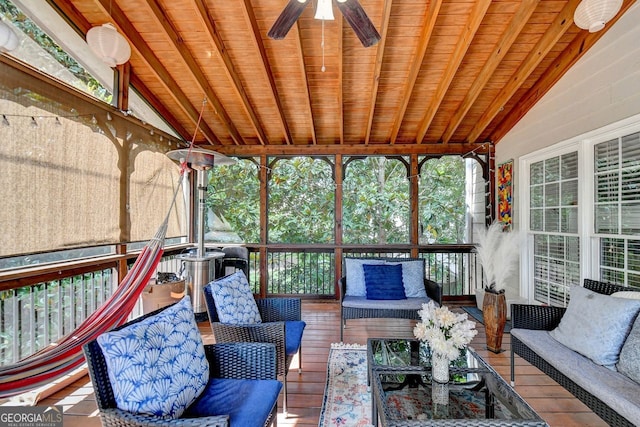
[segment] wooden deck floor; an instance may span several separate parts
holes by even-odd
[[[289,375],[289,417],[285,419],[280,412],[278,418],[278,426],[317,426],[326,378],[326,364],[331,342],[339,342],[339,305],[332,302],[303,302],[303,319],[308,323],[303,338],[303,371],[300,375],[294,368]],[[552,426],[563,427],[606,426],[607,424],[558,384],[518,357],[516,361],[516,391]],[[72,385],[42,401],[41,405],[64,405],[65,412],[64,427],[98,427],[100,424],[92,388],[87,376]],[[413,321],[401,320],[374,319],[348,321],[344,342],[365,344],[368,337],[412,337]],[[502,347],[507,351],[497,354],[485,350],[485,337],[482,325],[478,324],[478,334],[471,345],[508,381],[510,373],[509,335],[505,334]],[[206,342],[213,341],[208,323],[200,325]]]

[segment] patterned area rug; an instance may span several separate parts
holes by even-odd
[[[319,421],[319,427],[341,426],[366,427],[371,426],[371,395],[367,385],[367,368],[366,345],[334,343],[331,347],[327,367],[327,381]]]

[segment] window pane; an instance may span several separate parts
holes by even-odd
[[[530,180],[531,184],[540,184],[544,182],[544,162],[540,162],[534,163],[530,166]]]
[[[578,237],[566,237],[566,254],[565,256],[568,261],[579,262],[580,258],[580,243]]]
[[[561,179],[565,180],[579,177],[578,176],[578,152],[573,152],[568,154],[561,157]]]
[[[624,268],[624,240],[618,239],[603,238],[601,241],[601,258],[600,262],[602,266],[612,267],[621,269]]]
[[[599,202],[618,201],[619,197],[619,190],[618,188],[619,184],[618,173],[616,172],[614,173],[602,174],[596,176],[596,201]]]
[[[554,182],[560,180],[560,162],[559,157],[555,157],[545,161],[545,182]]]
[[[578,180],[572,180],[570,181],[563,181],[561,185],[561,204],[565,206],[573,206],[578,204]]]
[[[629,240],[628,243],[627,257],[628,257],[627,265],[628,270],[633,271],[640,273],[640,240]]]
[[[636,235],[640,234],[640,202],[633,203],[621,204],[621,213],[622,229],[620,233],[630,235]]]
[[[545,227],[544,231],[551,232],[558,232],[560,228],[559,225],[559,209],[545,209]]]
[[[560,187],[558,183],[549,184],[545,185],[545,207],[554,207],[559,206],[560,197],[559,193]]]
[[[571,208],[561,208],[561,232],[568,233],[578,233],[578,210],[576,206]]]
[[[640,200],[640,166],[630,168],[622,170],[621,185],[621,201],[636,200]]]
[[[549,236],[541,234],[537,234],[535,235],[534,236],[534,254],[537,255],[546,255],[548,252],[548,244]]]
[[[594,169],[596,173],[606,171],[618,169],[619,164],[618,143],[618,139],[609,141],[595,145],[594,160]]]
[[[595,218],[595,233],[617,233],[619,228],[618,225],[618,205],[601,205],[596,207]]]
[[[544,211],[541,209],[537,209],[535,210],[531,210],[530,215],[530,229],[533,231],[543,231],[544,219]]]
[[[633,134],[622,137],[622,168],[633,167],[640,167],[640,133]]]
[[[544,207],[544,187],[541,185],[531,186],[530,197],[530,206],[533,208],[540,207]]]
[[[564,237],[557,235],[549,236],[549,250],[548,257],[554,258],[563,259],[565,255],[564,242]]]

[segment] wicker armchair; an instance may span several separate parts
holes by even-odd
[[[257,426],[277,425],[277,398],[281,385],[276,379],[276,353],[274,345],[266,343],[243,343],[204,345],[205,352],[210,367],[209,382],[200,397],[188,408],[182,417],[174,419],[164,419],[156,416],[132,413],[118,408],[116,402],[104,355],[96,339],[83,346],[89,373],[94,389],[101,420],[103,426],[198,426],[224,427],[231,425],[247,425],[247,415],[242,408],[229,407],[228,403],[212,404],[212,400],[216,397],[212,389],[228,389],[227,393],[234,393],[234,389],[240,390],[257,385],[267,385],[274,390],[273,397],[270,401],[256,389],[257,398],[252,400],[266,408],[261,419],[255,415],[250,421],[250,425]],[[164,310],[160,309],[114,329],[118,330],[141,321]],[[237,381],[235,380],[262,380],[260,381]],[[202,407],[207,413],[202,415]]]
[[[204,286],[204,292],[207,309],[214,337],[217,343],[242,342],[267,342],[275,345],[277,356],[277,375],[283,378],[283,413],[287,417],[287,377],[292,359],[298,353],[299,373],[302,369],[302,358],[301,343],[303,331],[306,324],[301,319],[301,300],[297,298],[265,298],[256,300],[262,323],[237,325],[221,323],[217,311],[213,294],[210,285]]]

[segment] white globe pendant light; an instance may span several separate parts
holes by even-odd
[[[602,30],[607,22],[611,20],[618,12],[622,5],[622,0],[582,0],[580,4],[578,5],[574,14],[574,22],[579,28],[587,30],[592,33]]]
[[[87,43],[94,53],[104,62],[111,67],[115,67],[128,61],[131,54],[131,49],[127,41],[115,28],[112,24],[107,23],[100,26],[91,28],[86,35],[86,39]]]
[[[9,25],[4,22],[0,21],[0,51],[8,52],[13,50],[17,48],[19,44],[19,39],[15,32]]]

